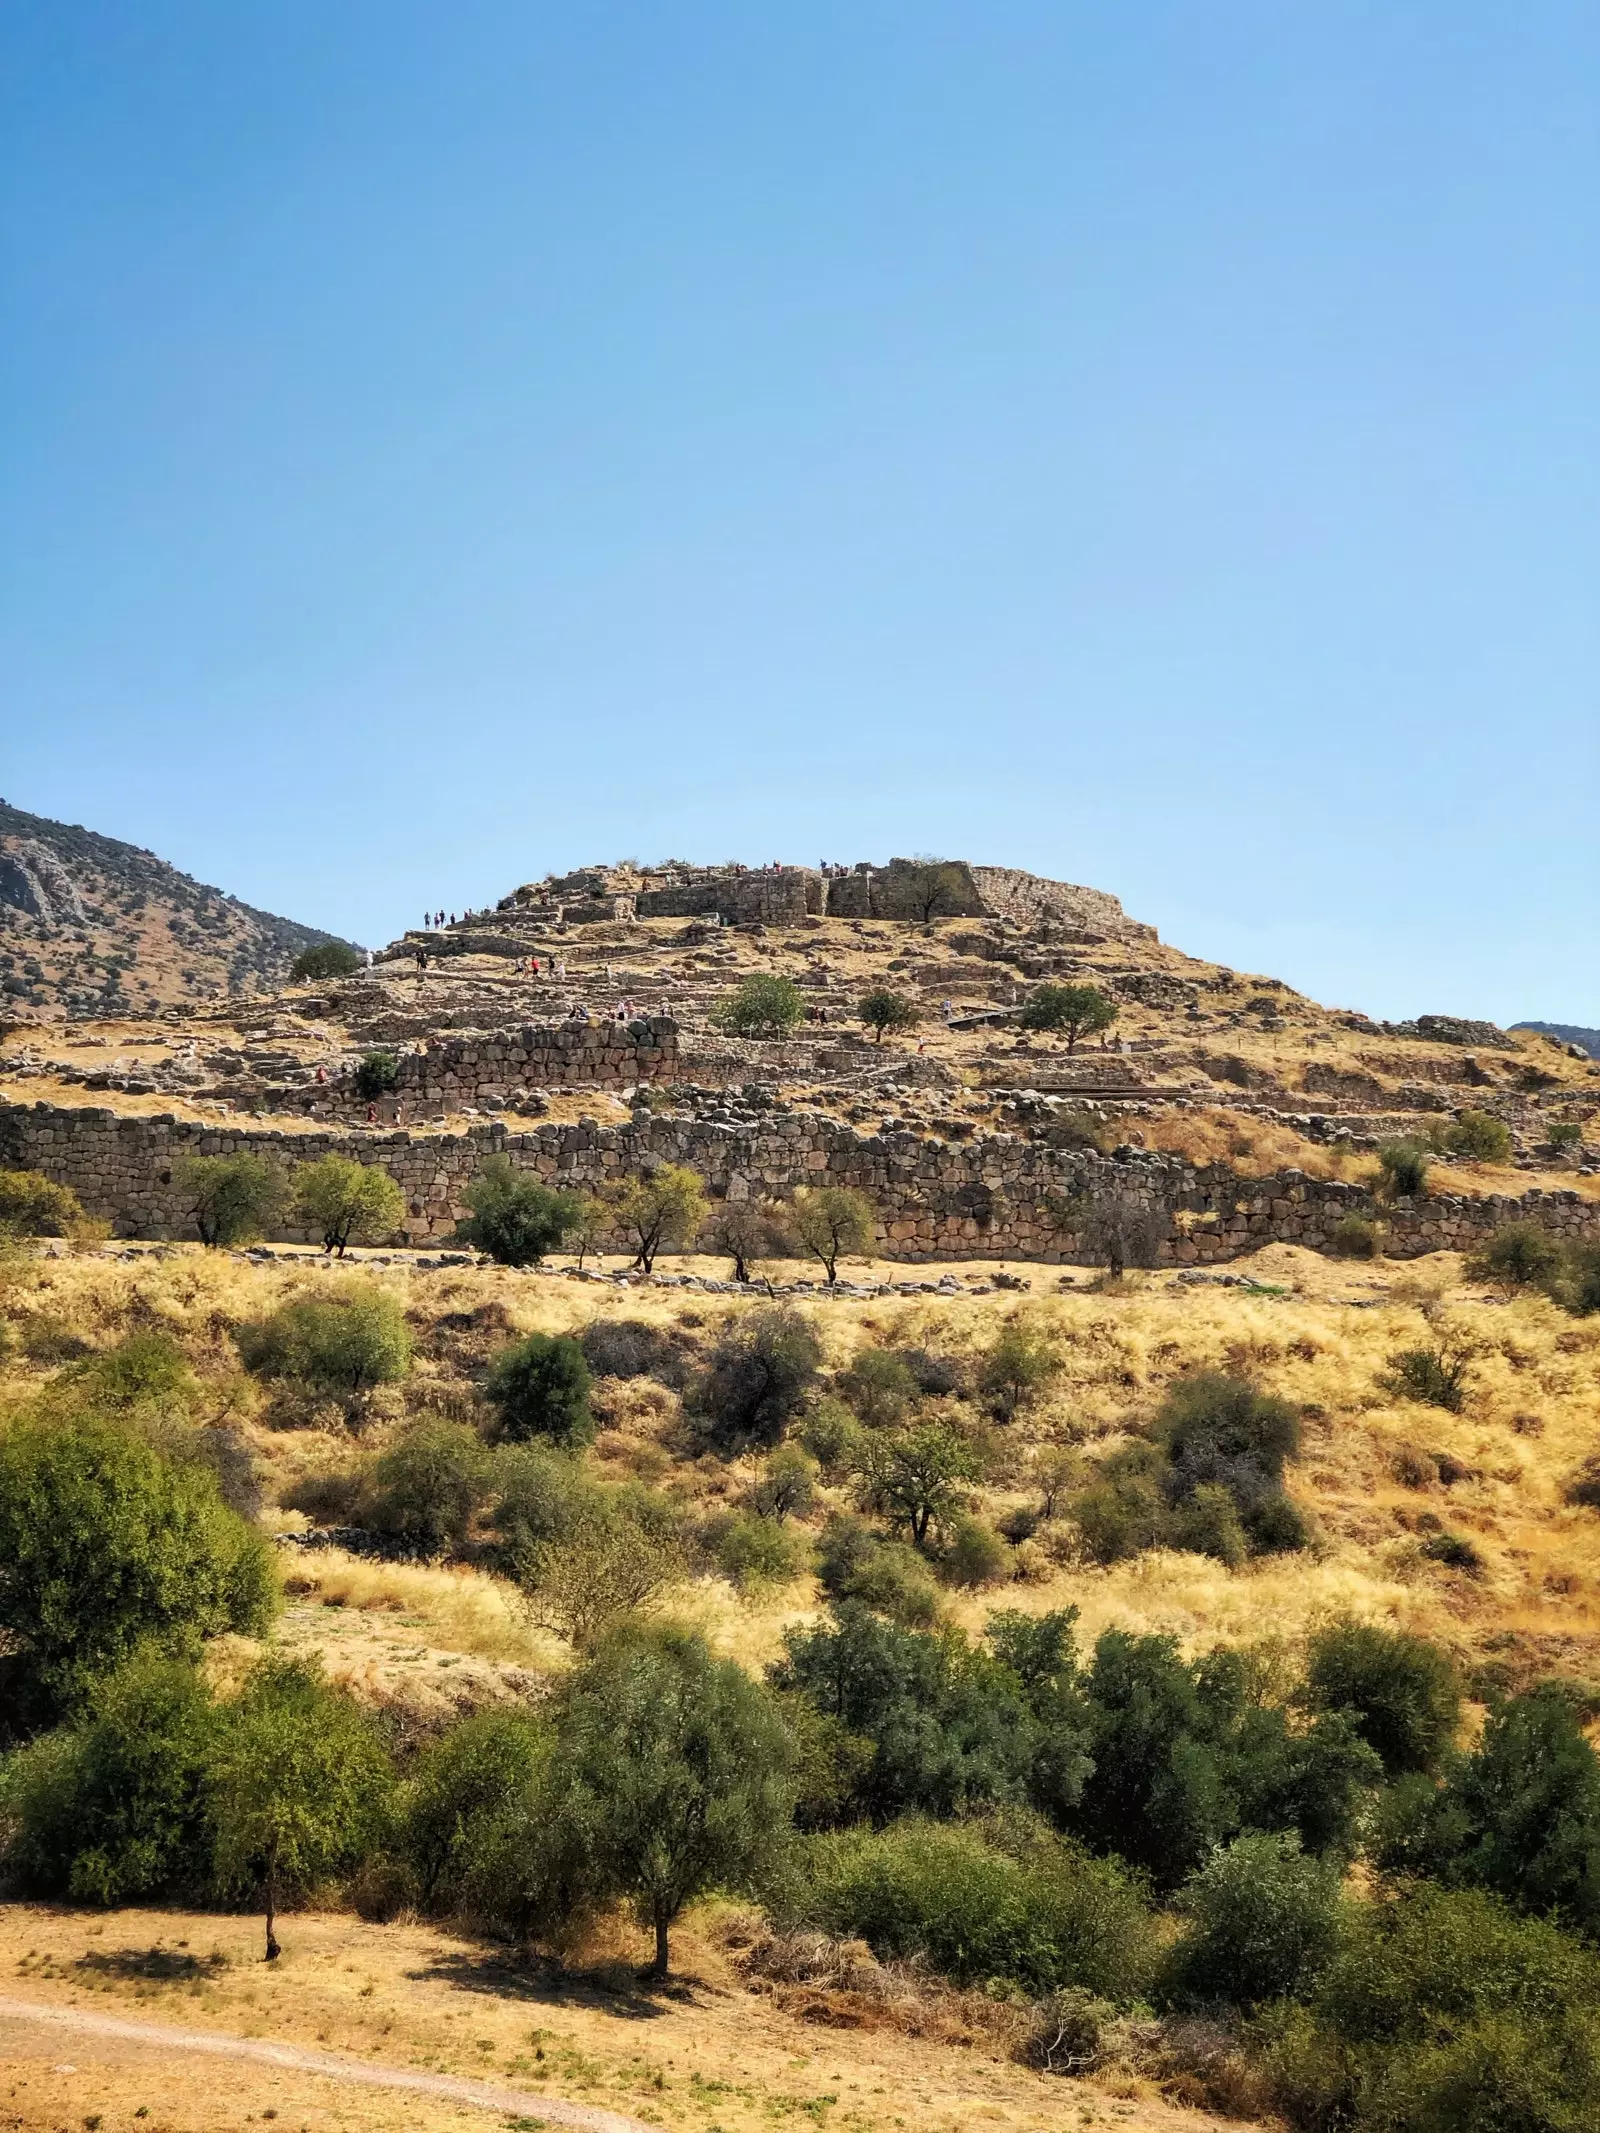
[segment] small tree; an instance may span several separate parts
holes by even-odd
[[[536,1265],[584,1220],[586,1204],[575,1193],[556,1191],[520,1170],[505,1156],[490,1156],[463,1195],[472,1214],[457,1226],[457,1237],[486,1253],[498,1263],[513,1266]]]
[[[339,1294],[304,1296],[285,1304],[262,1321],[241,1325],[234,1335],[246,1367],[258,1376],[299,1385],[317,1397],[337,1400],[350,1418],[359,1414],[376,1386],[404,1379],[411,1364],[411,1338],[402,1309],[394,1296],[366,1283],[349,1282]]]
[[[797,1444],[788,1444],[779,1447],[766,1462],[751,1492],[751,1504],[762,1516],[782,1522],[790,1516],[802,1516],[814,1506],[819,1475],[819,1463]]]
[[[932,1531],[966,1508],[970,1496],[966,1485],[981,1478],[982,1464],[971,1441],[946,1423],[929,1422],[900,1433],[873,1433],[864,1439],[858,1456],[865,1500],[895,1524],[905,1526],[917,1546],[926,1547]]]
[[[304,1892],[331,1874],[360,1864],[383,1826],[393,1774],[367,1719],[349,1698],[332,1690],[321,1677],[320,1664],[273,1657],[259,1662],[236,1703],[224,1711],[208,1772],[207,1807],[213,1834],[214,1873],[221,1888],[232,1893],[256,1892],[265,1912],[265,1960],[274,1962],[281,1952],[274,1926],[280,1901]]]
[[[868,992],[861,1000],[858,1011],[861,1022],[875,1032],[875,1040],[880,1046],[886,1033],[904,1033],[917,1026],[921,1016],[915,1005],[903,995],[885,987],[877,987]]]
[[[1395,1396],[1457,1413],[1464,1411],[1469,1383],[1473,1349],[1468,1343],[1442,1340],[1435,1345],[1391,1353],[1386,1370],[1378,1375],[1378,1385]]]
[[[789,1421],[801,1412],[824,1355],[821,1341],[807,1319],[793,1308],[779,1306],[728,1319],[710,1355],[705,1371],[690,1390],[687,1403],[720,1448],[727,1451],[777,1443]]]
[[[247,1154],[226,1157],[192,1157],[175,1165],[175,1182],[203,1244],[211,1248],[235,1246],[258,1238],[280,1218],[287,1196],[287,1184],[280,1172],[263,1158]]]
[[[1481,1250],[1469,1259],[1465,1270],[1471,1278],[1494,1283],[1508,1295],[1525,1288],[1545,1288],[1558,1278],[1565,1258],[1560,1241],[1540,1223],[1523,1221],[1504,1224],[1494,1232]]]
[[[604,1201],[592,1195],[578,1194],[574,1196],[575,1210],[571,1226],[568,1232],[580,1272],[590,1251],[599,1257],[602,1242],[611,1226],[612,1220],[611,1209]]]
[[[1057,1349],[1044,1330],[1024,1318],[1011,1319],[1001,1328],[980,1367],[979,1385],[1002,1420],[1013,1420],[1018,1412],[1036,1402],[1048,1385],[1060,1374],[1061,1362]]]
[[[869,1347],[859,1350],[836,1380],[836,1388],[853,1414],[870,1427],[879,1428],[897,1425],[919,1398],[921,1389],[906,1356],[894,1350]]]
[[[724,1200],[715,1204],[700,1239],[703,1249],[732,1261],[735,1281],[744,1284],[752,1281],[752,1269],[763,1262],[787,1256],[794,1246],[776,1211],[755,1200]]]
[[[1397,1139],[1384,1144],[1378,1151],[1380,1188],[1391,1198],[1418,1197],[1426,1193],[1429,1171],[1428,1151],[1417,1143]]]
[[[396,1054],[386,1048],[367,1052],[356,1068],[354,1079],[355,1092],[362,1101],[372,1102],[395,1091],[399,1081],[400,1063]]]
[[[362,967],[363,957],[353,946],[340,940],[328,940],[317,944],[301,952],[293,961],[290,971],[290,983],[336,979],[351,975]]]
[[[407,1209],[402,1189],[385,1170],[332,1154],[299,1169],[294,1180],[293,1216],[297,1223],[322,1237],[323,1249],[342,1258],[350,1243],[371,1241],[399,1230]]]
[[[1451,1153],[1473,1162],[1504,1164],[1512,1158],[1513,1140],[1509,1128],[1492,1114],[1480,1109],[1464,1110],[1446,1133],[1446,1145]]]
[[[1018,1018],[1020,1026],[1033,1030],[1066,1033],[1069,1053],[1074,1051],[1079,1038],[1110,1028],[1120,1013],[1116,1002],[1094,985],[1048,983],[1038,986],[1025,1004]]]
[[[774,973],[756,973],[744,979],[734,993],[714,1010],[710,1018],[714,1026],[736,1036],[764,1038],[782,1037],[805,1018],[805,998],[790,979]]]
[[[866,1253],[874,1238],[877,1212],[866,1194],[848,1187],[826,1185],[802,1189],[794,1198],[792,1216],[795,1234],[806,1252],[822,1264],[830,1287],[837,1281],[837,1263],[843,1256]]]
[[[649,1175],[628,1181],[617,1193],[611,1205],[617,1222],[637,1243],[632,1267],[649,1275],[660,1250],[683,1244],[704,1222],[708,1203],[702,1178],[684,1165],[661,1164]]]
[[[1380,1756],[1388,1778],[1438,1771],[1448,1757],[1461,1721],[1461,1687],[1453,1664],[1445,1650],[1423,1638],[1347,1620],[1325,1629],[1312,1641],[1303,1698],[1314,1711],[1351,1713],[1361,1737]]]
[[[494,1480],[494,1459],[472,1427],[435,1415],[413,1422],[377,1460],[360,1500],[363,1523],[410,1545],[430,1558],[461,1547],[466,1542],[474,1517],[488,1499]]]
[[[963,870],[954,863],[936,858],[920,859],[897,874],[899,891],[911,913],[922,924],[929,925],[938,917],[958,914],[965,899],[966,884]]]
[[[596,1430],[589,1403],[592,1379],[581,1345],[574,1339],[535,1333],[499,1352],[486,1379],[485,1394],[497,1412],[499,1437],[510,1443],[541,1439],[565,1449],[581,1448],[592,1441]]]
[[[750,1890],[771,1858],[793,1814],[795,1751],[774,1696],[733,1661],[715,1659],[700,1636],[677,1631],[630,1629],[615,1635],[573,1679],[558,1714],[559,1759],[567,1780],[563,1810],[584,1833],[594,1876],[628,1899],[654,1935],[653,1976],[665,1977],[670,1967],[670,1927],[688,1901],[711,1889]]]
[[[1304,1856],[1297,1834],[1245,1834],[1215,1854],[1187,1884],[1178,1902],[1190,1925],[1174,1952],[1172,1984],[1178,1999],[1201,2005],[1223,2001],[1248,2009],[1278,1998],[1299,1997],[1334,1955],[1343,1915],[1338,1862]]]
[[[0,1170],[0,1239],[45,1236],[74,1236],[88,1220],[75,1192],[48,1179],[40,1172]]]
[[[531,1545],[513,1565],[531,1621],[567,1639],[578,1650],[591,1649],[621,1618],[635,1613],[684,1574],[686,1566],[681,1546],[671,1533],[641,1521],[627,1502],[612,1494],[590,1498],[575,1510],[565,1533]]]
[[[1110,1279],[1119,1280],[1129,1266],[1152,1266],[1157,1263],[1162,1242],[1169,1236],[1172,1227],[1169,1213],[1146,1194],[1131,1186],[1114,1186],[1093,1197],[1080,1231],[1082,1248],[1091,1259],[1106,1266]]]

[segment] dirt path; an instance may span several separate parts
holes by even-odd
[[[560,2101],[525,2090],[363,2062],[293,2046],[123,2019],[0,1996],[0,2041],[12,2025],[36,2024],[144,2045],[260,2063],[367,2087],[407,2090],[551,2124],[585,2129],[585,2133],[654,2133],[640,2120],[604,2109]]]

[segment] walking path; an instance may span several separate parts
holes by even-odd
[[[641,2120],[601,2108],[556,2100],[532,2091],[349,2059],[296,2046],[124,2019],[0,1996],[0,2044],[13,2024],[42,2024],[90,2035],[237,2060],[249,2060],[356,2085],[412,2091],[590,2133],[653,2133]]]

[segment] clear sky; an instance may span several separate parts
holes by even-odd
[[[0,792],[13,803],[129,838],[256,903],[369,941],[586,859],[965,856],[1106,887],[1178,944],[1383,1015],[1439,1010],[1600,1023],[1600,10],[1589,0],[592,0],[8,0],[0,13]]]

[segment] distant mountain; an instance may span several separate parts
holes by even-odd
[[[85,829],[34,815],[0,802],[0,990],[5,1006],[110,1015],[210,997],[271,992],[285,983],[292,960],[305,949],[337,936],[251,907],[182,873],[152,853]]]
[[[1541,1021],[1523,1021],[1512,1026],[1556,1038],[1564,1042],[1577,1044],[1584,1048],[1593,1059],[1600,1060],[1600,1029]]]

